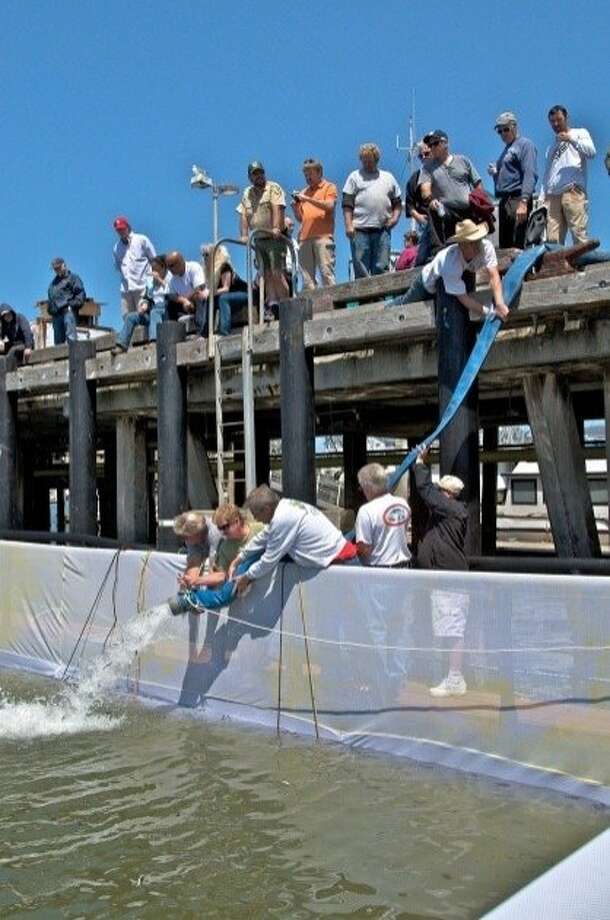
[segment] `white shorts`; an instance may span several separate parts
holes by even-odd
[[[440,637],[462,638],[464,634],[469,605],[469,595],[458,592],[434,590],[431,594],[432,625],[434,636]]]

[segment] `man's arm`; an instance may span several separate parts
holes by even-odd
[[[373,549],[371,529],[370,524],[370,520],[367,514],[360,509],[356,517],[355,528],[355,536],[357,552],[359,557],[365,559],[369,558]]]
[[[294,517],[278,522],[272,521],[268,529],[265,551],[260,559],[254,563],[243,577],[251,581],[262,577],[271,572],[291,549],[296,539],[301,521],[300,516],[294,515]],[[248,551],[250,551],[253,540],[248,545]]]
[[[156,251],[154,246],[148,237],[144,236],[144,240],[143,249],[145,254],[149,261],[156,257]]]
[[[86,299],[86,294],[82,280],[78,275],[72,274],[72,289],[71,306],[78,311],[83,305]]]
[[[272,203],[271,207],[272,215],[272,233],[274,237],[279,237],[284,229],[284,216],[285,208],[283,205]]]
[[[248,219],[247,215],[245,211],[240,211],[240,236],[243,241],[245,241],[248,239],[249,229]]]
[[[569,137],[569,141],[581,155],[588,159],[593,159],[596,155],[596,150],[591,136],[586,129],[572,129],[567,132]]]
[[[402,212],[402,203],[400,197],[392,202],[392,212],[390,217],[386,225],[387,229],[393,229],[396,225],[400,219]]]
[[[30,325],[26,318],[21,316],[17,318],[17,323],[21,329],[24,339],[25,349],[30,351],[34,349],[34,340]]]
[[[537,179],[537,150],[533,142],[529,142],[523,145],[522,152],[522,160],[521,162],[523,175],[521,193],[522,198],[528,199],[533,195]]]
[[[429,509],[438,511],[442,513],[449,513],[453,511],[453,505],[451,500],[432,482],[430,469],[420,457],[415,463],[414,470],[416,487],[422,499]]]

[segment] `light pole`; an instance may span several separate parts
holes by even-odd
[[[192,176],[190,182],[191,188],[204,190],[208,188],[212,190],[213,204],[213,243],[216,244],[219,237],[219,226],[218,199],[222,196],[230,196],[239,194],[239,186],[232,184],[218,184],[212,178],[208,176],[205,170],[197,165],[192,165]]]

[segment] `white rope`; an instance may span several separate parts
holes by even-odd
[[[562,645],[564,646],[520,647],[503,647],[490,649],[480,648],[463,648],[464,653],[483,655],[493,655],[505,653],[533,653],[586,652],[599,652],[610,651],[610,645],[590,646]],[[308,641],[326,645],[388,651],[418,652],[435,653],[446,653],[446,647],[429,647],[371,644],[347,640],[343,641],[308,635]],[[303,641],[303,633],[297,633],[234,617],[227,613],[226,619],[239,625],[287,638]],[[187,594],[187,600],[190,606],[198,613],[205,613],[220,617],[222,612],[206,608],[194,601]],[[445,637],[449,639],[456,637]]]

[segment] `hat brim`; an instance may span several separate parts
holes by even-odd
[[[476,229],[470,231],[466,234],[457,234],[447,239],[447,243],[474,242],[478,241],[489,235],[489,230],[486,223],[478,224]]]

